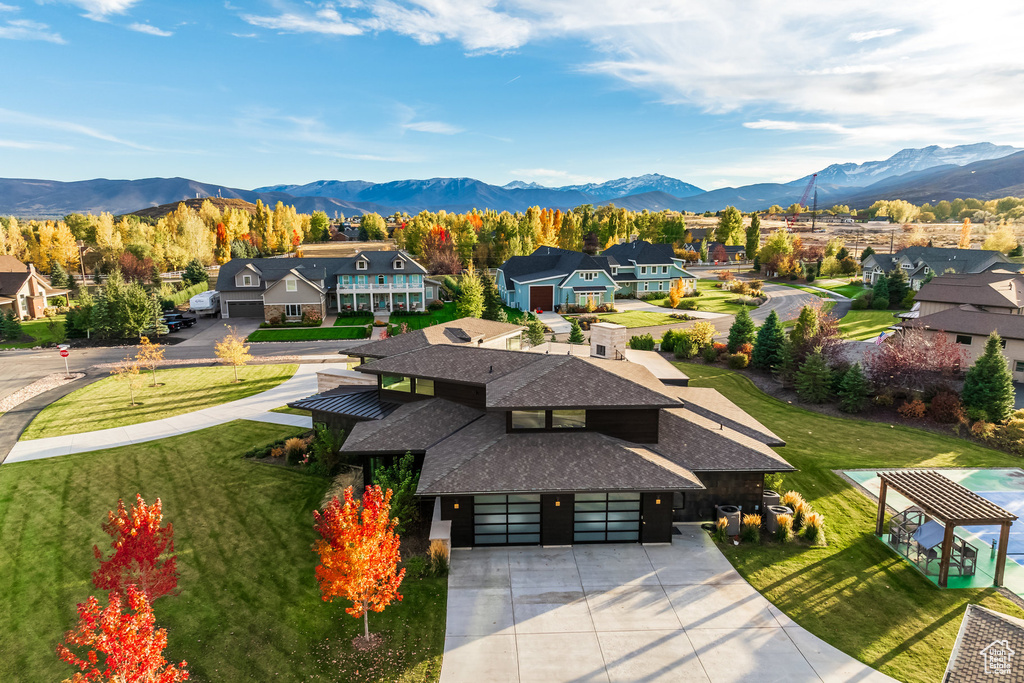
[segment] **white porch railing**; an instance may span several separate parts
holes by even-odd
[[[411,291],[418,291],[422,292],[424,289],[424,284],[412,284],[406,283],[402,284],[390,283],[383,284],[341,284],[338,289],[341,293],[364,292],[398,292],[403,293]]]

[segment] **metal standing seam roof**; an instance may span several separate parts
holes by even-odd
[[[934,470],[897,470],[877,472],[879,478],[889,486],[918,506],[928,515],[934,517],[943,523],[959,526],[977,524],[1001,524],[1017,520],[1017,516],[1007,511]]]
[[[366,387],[350,388],[346,387],[314,395],[288,404],[290,407],[307,410],[328,412],[366,419],[381,419],[388,416],[402,404],[380,401],[376,385]]]

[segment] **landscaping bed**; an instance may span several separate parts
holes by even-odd
[[[298,328],[282,329],[260,329],[253,332],[247,338],[248,342],[314,341],[361,339],[369,337],[368,329],[364,326],[341,326],[337,327]]]
[[[140,378],[135,393],[136,406],[130,406],[129,386],[111,376],[83,387],[58,400],[40,412],[21,435],[22,440],[37,439],[131,425],[190,412],[240,399],[271,389],[294,375],[297,365],[254,365],[239,369],[240,383],[234,383],[234,370],[230,367],[159,369],[157,374],[158,387],[151,387],[152,380],[148,372]]]
[[[383,646],[366,653],[356,652],[351,639],[362,634],[363,622],[344,613],[345,602],[323,603],[313,572],[317,559],[311,548],[315,537],[312,515],[331,481],[284,468],[257,466],[239,456],[252,445],[298,434],[299,429],[243,420],[177,437],[120,448],[9,465],[0,468],[0,571],[7,578],[0,587],[0,633],[4,633],[4,657],[0,657],[0,680],[56,681],[71,677],[74,669],[58,660],[53,648],[76,621],[75,604],[100,593],[91,586],[90,575],[98,566],[91,547],[109,540],[100,527],[121,497],[127,502],[138,492],[149,502],[161,498],[165,522],[173,523],[181,592],[154,602],[157,624],[168,631],[167,659],[187,661],[192,681],[397,681],[420,683],[438,681],[445,630],[447,579],[409,573],[399,589],[404,599],[368,617],[371,631],[384,637]]]
[[[800,471],[786,474],[784,488],[798,490],[825,518],[828,547],[812,548],[779,544],[723,546],[723,551],[744,578],[801,626],[843,651],[899,680],[925,683],[941,679],[967,603],[977,603],[1020,618],[1024,612],[994,588],[940,590],[873,536],[876,506],[831,469],[918,467],[1020,467],[1020,459],[961,439],[893,424],[888,428],[866,420],[820,414],[771,398],[740,374],[714,366],[678,362],[678,367],[690,377],[690,386],[715,387],[788,443],[777,451]]]
[[[63,332],[65,315],[61,314],[48,319],[21,321],[22,337],[16,340],[6,340],[0,341],[0,349],[17,349],[32,348],[36,346],[46,346],[64,342],[64,336]],[[55,329],[51,329],[51,322],[55,323]]]

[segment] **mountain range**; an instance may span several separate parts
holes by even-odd
[[[630,209],[716,211],[730,205],[745,211],[792,204],[800,199],[811,175],[785,183],[764,183],[708,190],[656,173],[604,182],[552,187],[517,180],[500,187],[471,178],[439,178],[385,182],[322,180],[302,185],[274,185],[245,190],[180,178],[153,178],[137,180],[98,179],[70,182],[0,177],[0,215],[31,217],[58,217],[73,213],[108,211],[116,215],[205,195],[276,204],[277,200],[294,205],[302,213],[323,210],[330,216],[375,212],[385,215],[400,211],[416,213],[422,210],[468,211],[472,208],[517,211],[533,206],[568,209],[583,204],[613,204]],[[916,203],[972,197],[985,199],[1024,194],[1024,149],[986,143],[944,148],[936,146],[902,150],[883,161],[833,164],[817,172],[816,185],[819,206],[845,204],[862,209],[878,199],[904,199]]]

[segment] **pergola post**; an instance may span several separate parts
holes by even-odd
[[[1000,538],[999,542],[997,560],[994,582],[995,587],[1002,586],[1003,582],[1006,559],[1011,523],[1005,521],[1001,526]]]
[[[946,588],[947,584],[955,526],[952,521],[946,521],[941,554],[938,584],[939,588]]]
[[[886,507],[887,483],[884,479],[880,479],[880,485],[876,526],[876,536],[883,536],[884,518]]]

